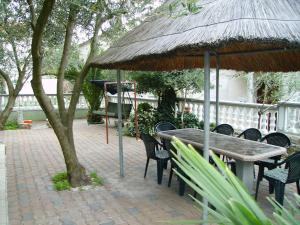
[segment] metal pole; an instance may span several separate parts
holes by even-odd
[[[203,155],[205,160],[209,161],[209,145],[210,125],[210,55],[209,51],[205,51],[204,54],[204,144]],[[204,206],[203,211],[203,220],[207,220],[208,216],[208,212],[207,208],[208,206],[208,202],[206,198],[203,198],[203,202]]]
[[[219,55],[216,55],[216,106],[215,104],[216,110],[216,126],[219,125],[219,76],[220,62]]]
[[[137,104],[136,89],[136,81],[133,82],[134,86],[134,105],[135,121],[135,127],[136,137],[137,141],[140,136],[138,128],[138,121],[137,108]]]
[[[108,104],[107,89],[107,83],[104,84],[104,85],[105,105],[105,121],[106,125],[105,123],[106,129],[106,144],[108,144],[108,110],[107,106],[108,108]]]
[[[119,156],[120,172],[120,176],[123,177],[124,177],[124,170],[123,153],[123,148],[122,131],[122,113],[121,96],[121,91],[122,93],[121,86],[121,71],[119,70],[117,70],[117,95],[118,105],[117,110],[118,108],[118,128],[119,146]]]

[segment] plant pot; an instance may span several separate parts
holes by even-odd
[[[104,122],[103,117],[100,115],[92,113],[88,113],[87,118],[87,123],[90,124],[103,124]]]

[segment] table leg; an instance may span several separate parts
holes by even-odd
[[[254,164],[253,162],[249,162],[245,161],[236,160],[236,174],[239,179],[243,182],[248,189],[250,193],[250,194],[254,194],[253,185],[254,179],[253,174],[253,170]]]

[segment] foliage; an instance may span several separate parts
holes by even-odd
[[[175,104],[177,100],[176,95],[176,94],[173,88],[169,88],[171,89],[166,89],[162,94],[161,102],[160,103],[157,108],[157,113],[158,111],[157,117],[158,115],[158,121],[164,121],[169,122],[174,124],[175,122]]]
[[[90,175],[91,181],[94,186],[102,185],[103,183],[102,179],[98,176],[96,172],[91,172]]]
[[[68,180],[67,172],[61,172],[56,174],[51,178],[51,179],[54,185],[55,190],[59,191],[64,190],[70,190],[71,186]]]
[[[150,92],[157,96],[160,100],[163,93],[167,90],[172,88],[176,92],[184,90],[188,90],[191,92],[200,92],[203,88],[203,70],[199,69],[194,69],[192,70],[186,70],[176,71],[176,70],[169,72],[150,72],[136,71],[129,73],[132,79],[136,81],[138,85],[137,86],[137,91],[140,93],[145,93]]]
[[[96,69],[94,68],[90,70],[89,71],[82,85],[82,92],[87,102],[88,106],[88,113],[87,117],[88,123],[103,123],[102,116],[91,113],[95,110],[99,110],[101,103],[102,100],[104,96],[104,90],[95,85],[90,82],[92,80],[102,80],[106,77],[102,70]],[[78,65],[70,65],[65,72],[65,78],[70,81],[74,83],[82,68],[82,66]]]
[[[194,14],[199,12],[201,8],[201,7],[197,5],[198,0],[184,0],[186,1],[180,0],[174,0],[176,1],[172,1],[169,5],[169,12],[172,17],[176,17],[185,16],[190,14]]]
[[[254,87],[254,91],[257,92],[257,101],[261,103],[268,104],[274,104],[280,101],[287,101],[292,98],[296,91],[300,91],[300,80],[298,79],[299,73],[278,73],[270,72],[268,73],[257,73],[255,77]]]
[[[29,15],[26,9],[27,3],[24,1],[14,1],[4,0],[0,2],[0,93],[4,92],[2,86],[5,80],[8,93],[8,100],[5,107],[0,113],[0,129],[4,129],[4,126],[9,117],[15,103],[16,98],[21,90],[24,84],[31,74],[30,72],[31,66],[30,47],[31,37],[32,33],[28,21]]]
[[[175,18],[182,16],[186,16],[186,15],[198,13],[201,9],[201,6],[198,5],[199,0],[169,0],[171,1],[166,1],[161,7],[157,9],[156,14],[159,15],[168,15]]]
[[[149,111],[153,110],[153,107],[148,103],[147,103],[143,102],[145,103],[140,103],[138,106],[137,110],[138,112]]]
[[[10,36],[12,40],[16,40],[16,37],[22,37],[30,44],[20,42],[19,50],[28,50],[28,57],[25,53],[25,58],[33,58],[31,71],[32,77],[31,84],[34,94],[46,115],[57,137],[60,144],[68,171],[68,179],[73,187],[87,184],[89,181],[84,168],[77,159],[76,151],[74,143],[73,130],[73,121],[84,80],[90,68],[90,64],[93,58],[98,54],[103,35],[107,34],[112,39],[117,37],[128,28],[127,22],[131,20],[137,21],[149,11],[144,8],[148,4],[153,4],[153,0],[112,1],[93,0],[83,1],[57,1],[53,0],[41,1],[11,1],[5,0],[1,2],[0,25],[0,55],[7,55],[2,52],[3,45],[2,40],[3,29],[6,29],[7,22],[15,28],[15,33]],[[84,60],[82,68],[79,72],[75,79],[71,97],[68,105],[65,104],[63,88],[65,71],[72,60],[72,48],[82,37],[86,37],[86,46],[88,50],[87,58]],[[53,110],[54,106],[46,94],[41,81],[42,79],[45,64],[54,64],[51,65],[57,77],[57,110]],[[14,14],[14,20],[5,18],[7,13]],[[15,51],[13,47],[8,48],[13,55]],[[5,10],[6,14],[1,11],[7,5],[10,7]],[[11,57],[15,62],[17,57]],[[19,86],[23,85],[23,78],[22,80]],[[109,31],[114,31],[110,34],[109,35]],[[50,57],[55,56],[54,60]]]
[[[181,113],[179,113],[177,114],[176,123],[176,127],[184,128],[193,128],[204,129],[204,122],[199,120],[196,115],[190,112],[184,112],[183,115],[183,127],[182,126]],[[213,130],[215,127],[215,123],[210,123],[210,130]]]
[[[157,112],[150,104],[146,103],[140,103],[137,110],[138,114],[138,124],[139,132],[141,133],[150,134],[154,134],[154,127],[158,120],[157,119]],[[134,136],[136,135],[135,126],[135,118],[134,114],[131,114],[129,123],[126,124],[124,130],[125,135]]]
[[[91,113],[95,110],[99,110],[102,101],[104,97],[104,90],[89,81],[94,80],[108,80],[113,81],[116,77],[111,75],[113,75],[111,71],[92,68],[88,73],[85,79],[84,80],[82,87],[82,92],[87,102],[89,111],[88,109],[87,119],[88,123],[102,123],[104,122],[102,118],[102,116],[95,114]],[[65,78],[73,83],[75,82],[76,78],[79,74],[82,67],[81,65],[70,65],[66,70],[65,74]]]
[[[201,120],[199,125],[199,129],[205,130],[204,129],[204,121]],[[213,130],[216,126],[216,124],[214,123],[210,123],[210,130]]]
[[[184,112],[183,115],[183,125],[182,127],[181,113],[177,115],[176,123],[176,127],[185,128],[200,128],[200,122],[196,116],[195,114],[188,112]]]
[[[14,130],[18,129],[18,125],[17,121],[8,121],[5,123],[4,130]]]
[[[54,185],[55,190],[59,191],[64,190],[70,190],[71,188],[71,186],[68,180],[68,177],[67,172],[60,172],[56,174],[51,178],[51,179]],[[92,185],[97,186],[102,185],[103,183],[102,179],[98,176],[96,172],[91,172],[90,175],[90,177]]]
[[[60,44],[56,46],[46,47],[45,48],[44,64],[42,73],[46,75],[56,75],[57,73],[60,61],[60,58],[63,52],[63,46],[64,45]],[[78,47],[74,45],[70,47],[70,51],[68,61],[67,70],[65,75],[67,80],[75,80],[76,76],[78,75],[78,70],[83,67],[81,66],[84,62],[83,61],[80,57],[80,52]],[[77,74],[67,74],[71,72],[71,71],[76,72],[77,72]],[[75,77],[69,76],[71,77],[67,77],[70,75],[76,75]]]
[[[177,95],[176,97],[176,92],[183,91],[186,93],[189,92],[201,92],[203,85],[203,70],[195,69],[197,70],[186,70],[166,72],[143,72],[139,71],[130,73],[131,78],[137,82],[137,91],[140,93],[145,93],[150,92],[158,97],[158,105],[157,109],[158,113],[158,121],[167,121],[172,123],[176,123],[175,118],[175,106]]]
[[[207,161],[190,145],[187,146],[175,137],[172,142],[177,151],[176,159],[174,160],[183,173],[181,174],[174,170],[181,178],[199,194],[207,199],[211,206],[205,206],[197,199],[193,198],[200,206],[207,207],[210,216],[208,221],[193,221],[198,224],[203,222],[217,224],[250,225],[255,224],[260,225],[283,224],[298,224],[299,221],[296,220],[297,216],[300,216],[300,211],[295,204],[288,201],[289,206],[292,210],[291,211],[278,205],[273,199],[269,199],[275,208],[274,216],[277,222],[276,224],[269,218],[265,214],[250,194],[244,185],[231,171],[219,157],[212,153],[212,157],[218,168],[217,169]],[[300,197],[295,194],[296,205],[300,205]]]
[[[101,80],[103,76],[102,75],[101,70],[95,69],[89,71],[87,77],[86,77],[82,87],[82,90],[83,94],[87,101],[89,106],[89,113],[90,113],[94,110],[98,110],[99,108],[104,95],[104,90],[98,87],[90,82],[92,80]]]
[[[15,5],[12,1],[6,0],[2,0],[0,3],[0,64],[0,68],[9,72],[12,72],[11,76],[16,80],[17,68],[16,61],[22,65],[18,65],[23,67],[25,60],[29,53],[30,49],[31,34],[32,34],[29,23],[27,23],[29,16],[26,12],[27,3],[22,1]]]

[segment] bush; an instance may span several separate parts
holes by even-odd
[[[183,127],[182,126],[182,119],[181,121],[182,114],[180,113],[177,114],[177,118],[176,123],[177,128],[195,128],[200,128],[200,123],[198,119],[195,114],[188,112],[184,112],[183,117]]]
[[[103,183],[102,179],[98,176],[96,172],[91,172],[90,175],[91,180],[92,184],[96,186],[100,185],[104,184]]]
[[[18,129],[18,125],[17,121],[7,121],[4,127],[4,130],[14,130]]]
[[[150,134],[154,134],[154,126],[157,122],[157,112],[150,104],[146,103],[140,103],[137,110],[138,114],[138,124],[139,132],[142,133]],[[133,112],[130,116],[130,122],[126,124],[125,125],[123,132],[125,135],[134,136],[136,135],[135,128],[135,116]]]
[[[59,191],[64,190],[70,190],[71,186],[68,180],[67,172],[61,172],[56,174],[50,179],[53,181],[53,182],[55,190]]]
[[[71,188],[71,186],[68,180],[67,172],[60,172],[56,174],[51,178],[51,179],[54,185],[55,190],[59,191],[64,190],[70,190]],[[95,186],[102,185],[103,183],[102,179],[98,176],[96,172],[91,172],[90,175],[91,184]]]
[[[205,130],[204,129],[204,121],[200,121],[200,124],[199,129]],[[214,123],[210,123],[210,130],[212,131],[216,126],[216,124]]]

